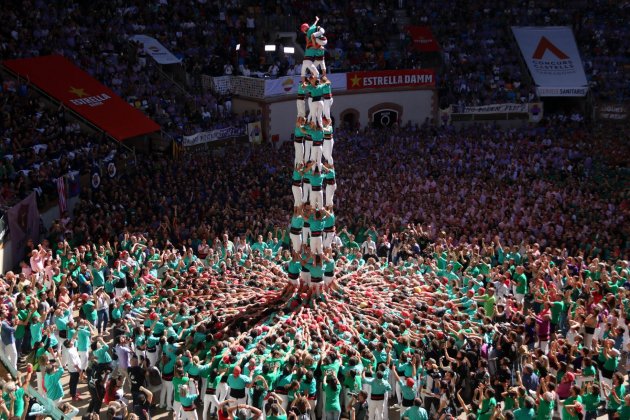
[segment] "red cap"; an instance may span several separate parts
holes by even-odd
[[[270,328],[268,327],[270,326],[264,325],[262,328],[263,331],[265,332],[269,331]]]
[[[156,320],[158,317],[157,313],[153,312],[152,312],[149,317],[151,321],[152,320]]]
[[[407,327],[410,327],[411,325],[411,320],[409,319],[405,319],[404,322]]]
[[[86,293],[82,293],[81,296],[80,296],[82,300],[87,300],[89,299],[89,295]]]
[[[444,337],[444,335],[442,331],[437,331],[436,334],[437,339],[443,339]]]
[[[221,339],[223,336],[222,332],[220,331],[216,333],[215,332],[214,337],[216,339]]]
[[[575,380],[575,375],[571,372],[567,372],[569,373],[566,373],[565,377],[571,382]]]
[[[309,28],[311,26],[307,23],[303,23],[300,27],[301,32],[306,32]]]
[[[409,387],[413,387],[415,384],[415,382],[413,378],[407,378],[406,381],[406,385]]]

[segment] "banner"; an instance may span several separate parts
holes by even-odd
[[[145,35],[135,35],[128,38],[131,40],[143,44],[144,51],[152,57],[157,63],[165,65],[172,64],[177,64],[182,61],[173,54],[156,39]]]
[[[505,113],[528,113],[528,104],[508,103],[499,104],[480,106],[466,106],[460,111],[461,113],[482,114]]]
[[[202,132],[189,136],[183,136],[182,145],[186,147],[212,142],[245,135],[246,133],[245,127],[230,127],[206,132]]]
[[[582,63],[572,30],[568,27],[511,27],[514,35],[531,74],[537,87],[538,96],[585,96],[588,90],[588,86]]]
[[[265,80],[265,97],[284,95],[297,95],[299,84],[301,80],[300,76],[286,76],[275,79],[269,79]],[[327,77],[330,81],[333,92],[346,90],[347,81],[345,73],[336,73],[332,74],[328,74]]]
[[[422,52],[436,52],[440,50],[440,46],[434,37],[431,30],[429,26],[407,26],[406,31],[411,38],[412,42],[411,46],[414,50]]]
[[[0,215],[0,245],[4,244],[4,243],[8,238],[8,232],[9,234],[8,227],[7,217],[6,213]]]
[[[628,110],[626,105],[622,104],[601,104],[597,106],[597,111],[600,119],[603,119],[615,121],[624,121],[628,119]]]
[[[260,121],[256,121],[247,124],[247,130],[249,142],[253,144],[260,144],[262,141],[262,129]]]
[[[402,87],[435,87],[435,75],[433,69],[412,69],[410,70],[367,71],[361,72],[354,72],[346,73],[348,90],[393,88]]]
[[[65,176],[59,176],[56,180],[57,189],[58,193],[58,204],[60,217],[63,217],[63,215],[67,210],[67,197],[65,187]]]
[[[24,252],[26,245],[27,239],[33,239],[34,243],[37,243],[39,239],[39,214],[36,199],[36,193],[32,192],[30,195],[7,211],[7,215],[11,239],[12,253],[13,259],[12,266],[24,258]]]
[[[119,141],[155,132],[160,130],[160,126],[95,79],[63,57],[58,55],[3,61],[4,66],[23,77],[29,78],[31,82],[64,105],[78,114]]]
[[[485,121],[500,120],[525,119],[524,116],[518,116],[512,114],[527,114],[527,118],[529,122],[536,123],[541,122],[543,115],[543,102],[534,102],[525,104],[513,103],[496,104],[481,106],[467,106],[458,108],[452,105],[445,109],[438,110],[438,117],[442,125],[448,125],[455,120],[458,122],[465,121],[472,121],[481,120]]]

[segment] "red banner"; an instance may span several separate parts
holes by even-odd
[[[405,87],[434,87],[436,83],[435,78],[435,74],[433,69],[411,69],[409,70],[366,71],[364,72],[351,72],[346,74],[347,80],[347,90],[392,88]]]
[[[28,77],[33,84],[119,141],[154,132],[159,131],[160,126],[95,79],[63,57],[58,55],[53,55],[24,59],[10,60],[3,63],[6,67],[23,77]]]
[[[440,50],[440,46],[434,37],[431,30],[429,26],[407,26],[407,32],[412,40],[412,46],[416,51],[427,52],[436,52]]]

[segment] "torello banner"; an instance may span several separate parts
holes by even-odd
[[[102,84],[64,57],[59,55],[52,55],[32,58],[11,60],[5,61],[3,65],[24,78],[29,78],[30,82],[58,101],[119,141],[155,132],[160,130],[160,126],[141,112],[130,105],[110,89]]]

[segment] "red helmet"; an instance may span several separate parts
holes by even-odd
[[[304,23],[300,26],[301,32],[305,32],[309,29],[310,25],[308,23]]]

